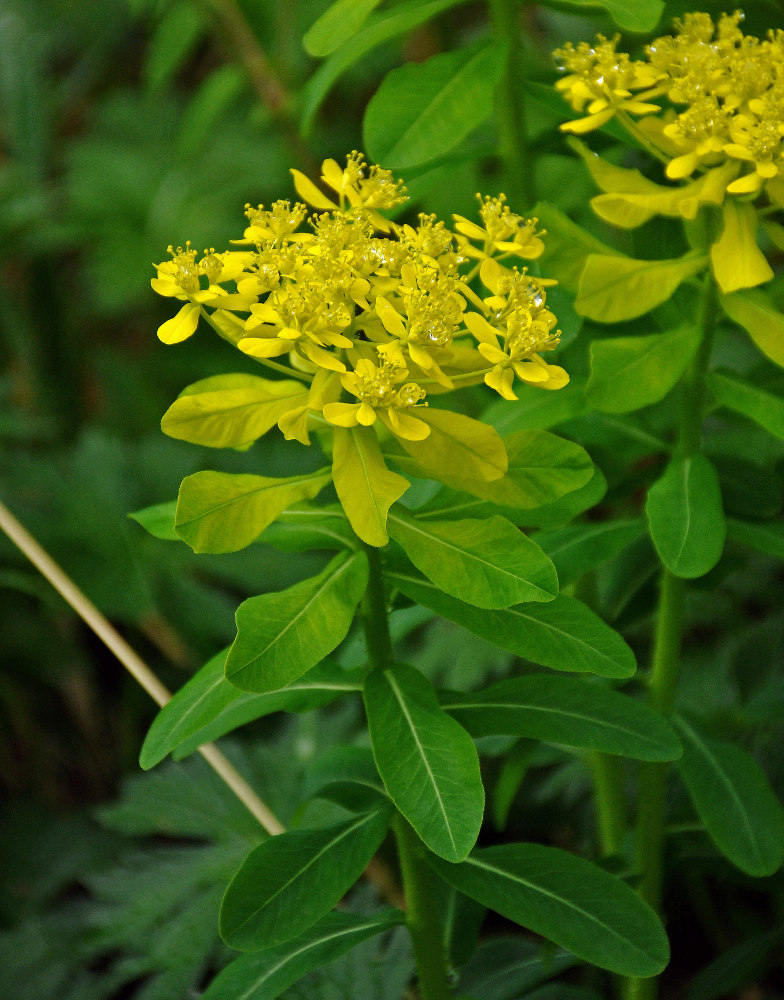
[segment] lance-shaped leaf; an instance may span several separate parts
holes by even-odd
[[[694,578],[704,575],[717,563],[723,551],[726,529],[720,485],[715,468],[704,455],[697,453],[686,457],[673,459],[659,480],[648,491],[646,510],[652,540],[663,563],[676,576]]]
[[[784,860],[784,812],[760,767],[752,757],[740,748],[717,741],[703,739],[685,719],[679,717],[675,719],[683,744],[683,755],[676,766],[688,789],[697,812],[711,838],[722,853],[741,870],[755,877],[769,876],[778,870]]]
[[[283,551],[307,551],[315,549],[330,549],[357,548],[357,538],[339,504],[321,504],[315,505],[301,503],[285,508],[278,516],[275,522],[266,529],[259,541]]]
[[[591,375],[586,390],[587,399],[600,411],[612,413],[626,413],[645,407],[663,398],[675,385],[699,346],[700,337],[698,329],[693,325],[685,325],[677,329],[661,334],[594,340],[591,346]]]
[[[161,423],[162,430],[171,437],[197,444],[221,448],[247,445],[263,435],[274,425],[283,413],[305,402],[309,387],[295,380],[272,380],[249,374],[236,373],[214,376],[197,382],[185,389],[165,413]]]
[[[452,52],[440,53],[422,62],[409,63],[388,72],[366,109],[363,126],[364,145],[373,160],[393,168],[406,168],[428,162],[446,153],[490,116],[493,110],[495,89],[504,70],[505,52],[499,45],[460,48]]]
[[[310,55],[320,57],[328,55],[356,33],[373,9],[379,5],[380,0],[336,0],[313,24],[303,37],[303,46]]]
[[[139,523],[145,530],[158,539],[179,541],[180,539],[174,528],[177,500],[152,505],[129,514],[128,516]]]
[[[713,372],[706,376],[709,387],[720,404],[753,420],[776,437],[784,439],[784,398],[756,387],[735,377]]]
[[[595,254],[613,256],[624,259],[624,255],[600,241],[589,232],[576,224],[558,208],[551,204],[540,202],[534,208],[533,213],[547,230],[547,237],[544,254],[541,259],[546,274],[557,279],[562,287],[573,293],[578,290],[581,275],[588,257]]]
[[[219,924],[221,936],[229,946],[241,951],[252,951],[270,948],[294,938],[309,928],[334,907],[357,880],[378,848],[387,831],[392,811],[388,804],[340,825],[314,830],[293,830],[270,838],[250,853],[228,886],[221,905]]]
[[[358,426],[353,428],[335,428],[333,434],[333,464],[332,473],[338,497],[355,533],[367,544],[378,547],[385,545],[388,541],[386,522],[389,507],[404,494],[410,484],[406,479],[386,467],[374,428]]]
[[[476,850],[462,864],[452,865],[431,857],[429,862],[446,882],[504,916],[564,947],[586,961],[605,969],[627,976],[648,977],[658,974],[667,965],[669,950],[666,935],[653,910],[624,882],[587,861],[565,851],[539,845],[516,843]]]
[[[430,850],[449,861],[464,859],[474,845],[482,822],[484,798],[477,753],[470,735],[440,708],[433,688],[418,670],[401,663],[385,669],[372,671],[366,679],[364,695],[372,747],[379,773],[392,800]]]
[[[702,255],[690,254],[678,259],[660,260],[639,260],[623,256],[592,254],[587,257],[581,277],[575,307],[580,314],[603,323],[619,322],[643,315],[669,299],[678,286],[689,277],[704,269],[706,261]]]
[[[499,480],[507,471],[508,461],[504,443],[493,427],[456,412],[434,409],[421,409],[417,411],[417,417],[431,427],[430,435],[422,441],[399,440],[402,446],[422,468],[427,476],[446,483],[458,471],[463,478],[487,482]]]
[[[400,544],[416,567],[445,592],[478,607],[491,609],[504,608],[525,601],[550,601],[558,594],[558,578],[552,564],[539,547],[506,519],[498,517],[437,522],[420,520],[401,512],[389,515],[389,528],[392,538]]]
[[[642,518],[570,525],[557,530],[536,536],[536,542],[548,555],[555,565],[562,588],[573,582],[585,573],[618,555],[645,533],[646,525]]]
[[[531,661],[558,670],[573,672],[590,672],[609,677],[629,677],[637,670],[634,654],[625,641],[582,602],[561,593],[551,602],[539,604],[521,604],[508,609],[490,611],[477,609],[445,594],[429,581],[409,574],[390,572],[387,578],[408,597],[499,647]]]
[[[327,965],[363,941],[405,923],[405,914],[398,910],[386,910],[371,917],[365,917],[341,911],[329,912],[301,936],[274,947],[242,955],[226,966],[210,984],[202,996],[202,1000],[275,1000],[287,989],[310,972]]]
[[[784,367],[784,315],[775,306],[768,293],[760,289],[751,289],[720,297],[721,305],[730,318],[746,330],[759,349],[768,357],[777,364]]]
[[[154,719],[141,750],[140,765],[145,770],[151,768],[176,748],[179,757],[249,722],[277,711],[299,712],[308,711],[327,704],[343,694],[361,689],[361,682],[355,672],[348,672],[329,660],[317,665],[297,680],[281,689],[261,694],[254,694],[241,691],[226,679],[224,671],[228,650],[224,650],[209,661],[175,694]]]
[[[460,722],[474,737],[490,735],[516,735],[569,746],[593,749],[641,760],[664,761],[676,759],[682,751],[674,731],[663,717],[641,702],[605,687],[568,677],[548,675],[527,675],[499,682],[481,691],[455,696],[444,696],[441,707]]]
[[[748,546],[768,556],[784,560],[784,526],[781,522],[765,523],[758,523],[729,518],[727,522],[728,538]]]
[[[272,478],[246,474],[231,474],[213,471],[201,471],[185,478],[180,487],[175,518],[175,531],[197,552],[222,553],[237,551],[252,543],[287,506],[301,500],[314,498],[330,481],[329,470],[284,478]]]
[[[603,8],[610,14],[618,26],[628,31],[646,33],[653,31],[656,27],[664,9],[664,3],[660,0],[563,0],[567,6],[582,8]]]
[[[331,652],[345,638],[353,619],[354,612],[367,584],[367,560],[363,553],[339,553],[319,575],[284,590],[251,598],[242,603],[236,612],[237,634],[226,661],[225,674],[231,683],[245,691],[268,692],[284,687],[303,675]]]
[[[750,202],[743,202],[736,198],[726,198],[722,207],[724,227],[720,237],[711,247],[711,263],[714,276],[721,291],[726,294],[742,289],[752,288],[773,278],[773,272],[765,256],[758,246],[756,236],[758,224],[757,209]]]

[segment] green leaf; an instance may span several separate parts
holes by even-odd
[[[325,966],[364,940],[387,931],[405,922],[405,915],[400,910],[386,910],[371,917],[364,917],[341,911],[326,914],[303,935],[278,946],[242,955],[225,967],[210,984],[202,996],[202,1000],[275,1000],[289,987],[313,970]]]
[[[420,521],[401,512],[389,516],[391,537],[400,544],[415,566],[446,593],[481,608],[505,608],[524,601],[549,601],[558,594],[558,580],[553,565],[538,546],[502,517],[440,522]]]
[[[306,401],[309,388],[295,380],[271,380],[248,374],[236,373],[214,376],[197,382],[185,389],[162,417],[161,428],[168,436],[191,443],[220,448],[247,446],[267,432],[278,420],[282,414]]]
[[[313,24],[303,37],[303,45],[306,51],[314,57],[323,57],[328,55],[353,36],[366,20],[368,16],[379,4],[381,0],[336,0]]]
[[[664,718],[641,702],[603,686],[568,677],[545,675],[527,675],[499,682],[481,691],[442,699],[442,708],[455,718],[475,737],[491,735],[515,735],[564,745],[598,750],[639,760],[667,761],[676,759],[681,753],[680,744],[674,732]]]
[[[447,595],[427,580],[397,572],[388,572],[388,579],[408,597],[499,647],[531,661],[558,670],[577,672],[590,672],[609,677],[629,677],[637,670],[634,655],[622,637],[607,625],[585,605],[573,598],[561,594],[549,603],[519,605],[509,609],[490,611],[476,609]]]
[[[626,413],[642,408],[660,400],[673,388],[696,352],[700,341],[699,331],[694,325],[685,325],[675,330],[660,334],[594,340],[591,345],[591,376],[586,388],[586,398],[598,410],[611,413]]]
[[[145,739],[140,755],[140,766],[146,770],[154,766],[173,750],[179,748],[179,757],[247,723],[276,711],[301,712],[325,705],[347,692],[361,690],[357,675],[326,661],[314,667],[297,680],[281,689],[261,694],[253,694],[241,691],[226,679],[224,671],[228,650],[224,650],[211,659],[178,691],[156,716]]]
[[[201,1000],[275,1000],[290,986],[315,969],[325,966],[364,940],[389,930],[405,922],[405,915],[400,910],[386,910],[371,917],[364,917],[341,911],[329,912],[303,935],[278,946],[243,955],[225,967],[209,985]]]
[[[496,44],[478,47],[473,46],[435,55],[423,62],[406,64],[389,72],[367,106],[363,127],[364,145],[372,159],[392,168],[410,168],[443,156],[491,115],[493,110],[494,92],[505,67],[505,50]]]
[[[521,513],[518,519],[522,525],[539,527],[545,530],[552,530],[564,526],[580,514],[594,507],[600,502],[607,492],[607,481],[601,469],[596,466],[590,479],[584,486],[565,495],[561,499]]]
[[[646,510],[652,540],[663,563],[676,577],[695,578],[704,575],[717,563],[723,552],[726,530],[719,480],[714,467],[704,455],[698,453],[687,457],[673,459],[668,465],[663,475],[648,491]]]
[[[175,517],[177,500],[152,505],[129,514],[128,517],[136,521],[152,535],[162,540],[181,540],[175,530]]]
[[[539,845],[516,843],[475,850],[462,864],[451,865],[435,858],[428,859],[440,876],[449,884],[504,916],[560,945],[591,964],[626,976],[647,977],[659,974],[667,964],[669,951],[666,935],[654,912],[622,881],[587,861],[564,851]]]
[[[602,8],[608,12],[620,28],[629,31],[643,33],[650,33],[656,28],[665,7],[663,0],[562,0],[567,6],[592,9]]]
[[[505,474],[508,468],[508,458],[504,443],[493,427],[454,411],[431,409],[418,410],[418,418],[428,424],[431,429],[429,436],[420,442],[400,439],[400,443],[424,471],[426,476],[451,485],[456,468],[466,480],[482,482],[495,482]]]
[[[784,367],[784,315],[775,306],[768,293],[760,289],[753,289],[720,296],[721,305],[731,319],[746,330],[759,349],[769,358],[777,364]]]
[[[584,383],[579,379],[571,378],[570,382],[556,392],[543,392],[530,385],[524,384],[516,390],[519,398],[514,401],[498,398],[484,411],[483,419],[495,427],[504,437],[509,445],[507,436],[518,430],[548,429],[582,415],[586,409],[586,402],[584,396]]]
[[[536,542],[551,559],[556,567],[561,588],[565,587],[586,573],[616,556],[644,534],[646,530],[645,520],[640,518],[611,520],[604,522],[592,522],[567,526],[549,533],[536,535]]]
[[[258,541],[281,550],[298,552],[316,549],[357,549],[357,538],[345,516],[340,505],[334,504],[329,505],[321,503],[316,506],[301,502],[285,509],[278,516],[275,522],[266,529]]]
[[[353,811],[366,812],[377,806],[379,800],[388,801],[388,796],[378,773],[372,751],[369,747],[363,747],[343,745],[332,747],[311,762],[305,777],[303,792],[305,798],[325,798]]]
[[[544,253],[541,259],[544,272],[547,276],[556,278],[561,286],[573,293],[577,292],[586,261],[590,255],[615,256],[622,260],[626,259],[620,252],[600,241],[589,232],[572,221],[556,206],[539,201],[533,209],[533,213],[547,230]]]
[[[643,315],[669,299],[680,284],[689,277],[704,269],[706,261],[703,256],[691,254],[682,258],[667,260],[639,260],[622,256],[598,254],[589,254],[581,276],[575,307],[580,314],[603,323],[619,322]]]
[[[746,545],[768,556],[784,560],[784,526],[781,522],[763,523],[755,523],[731,518],[727,518],[727,532],[730,539]]]
[[[743,987],[759,981],[767,969],[777,964],[777,953],[784,938],[784,927],[779,925],[767,930],[755,933],[733,946],[723,950],[716,959],[691,979],[686,995],[686,1000],[721,1000],[729,995],[742,995]]]
[[[784,860],[784,810],[774,794],[763,771],[750,755],[736,746],[702,738],[683,717],[676,717],[675,721],[683,742],[683,755],[677,763],[678,770],[688,789],[697,812],[711,838],[722,853],[743,872],[756,877],[768,876],[778,870]]]
[[[462,860],[474,845],[482,822],[484,797],[476,749],[468,733],[439,707],[435,692],[427,680],[418,670],[401,663],[382,670],[375,670],[366,677],[364,696],[372,747],[379,773],[392,800],[430,850],[451,862]]]
[[[759,389],[736,377],[714,372],[706,375],[707,383],[720,404],[751,419],[780,439],[784,439],[784,399],[772,393]]]
[[[378,46],[411,30],[464,0],[409,0],[398,4],[393,8],[370,16],[362,28],[327,59],[312,76],[302,92],[301,109],[301,130],[304,136],[309,132],[318,109],[336,81],[367,53]]]
[[[391,809],[384,806],[343,824],[322,829],[289,831],[270,838],[250,853],[228,886],[221,906],[219,924],[221,937],[231,947],[241,951],[254,951],[270,948],[296,937],[329,912],[355,883],[378,848],[388,829]]]
[[[332,474],[338,497],[355,534],[369,545],[380,547],[388,542],[386,523],[389,507],[404,494],[410,485],[407,479],[387,469],[374,428],[357,426],[353,428],[335,428],[333,432],[333,459]]]
[[[261,693],[280,689],[300,677],[331,652],[345,637],[352,623],[355,609],[367,585],[367,560],[363,553],[339,553],[319,575],[282,591],[253,597],[243,602],[236,611],[237,635],[229,652],[225,669],[227,680],[243,690]]]
[[[460,969],[458,997],[469,996],[480,997],[484,1000],[509,1000],[513,997],[527,997],[530,990],[549,979],[559,975],[577,963],[575,957],[559,949],[554,955],[549,948],[543,947],[541,942],[519,936],[493,936],[482,942],[468,961]]]
[[[211,471],[198,472],[185,478],[180,485],[175,521],[176,534],[189,544],[195,552],[223,553],[237,551],[254,542],[287,506],[301,500],[314,498],[331,480],[328,469],[312,473],[278,479],[246,474],[233,474]]]
[[[143,76],[148,89],[157,90],[170,80],[188,58],[204,34],[206,26],[203,12],[187,0],[181,0],[170,5],[159,21],[146,48],[146,57],[143,69]]]

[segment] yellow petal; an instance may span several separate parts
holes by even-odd
[[[497,332],[486,319],[479,314],[474,312],[464,314],[464,323],[471,333],[483,344],[498,347],[498,341]]]
[[[699,159],[696,153],[691,152],[675,158],[668,164],[665,172],[670,179],[681,179],[691,175],[698,165]]]
[[[410,441],[420,441],[426,439],[430,433],[430,427],[422,421],[401,410],[390,409],[378,411],[378,416],[393,434]]]
[[[159,327],[157,333],[159,339],[166,344],[175,344],[183,341],[192,335],[197,328],[200,310],[199,305],[188,302],[181,307],[177,314]]]
[[[612,118],[614,114],[614,109],[610,107],[596,114],[590,115],[586,117],[562,124],[559,129],[576,134],[583,134],[599,128]]]
[[[758,218],[756,210],[752,204],[729,198],[723,206],[724,229],[720,237],[711,247],[711,262],[714,276],[722,292],[726,293],[759,285],[773,278],[773,272],[757,244],[756,237]]]
[[[245,337],[236,344],[241,351],[253,357],[264,358],[273,358],[286,353],[292,349],[294,342],[274,337],[269,338],[257,337]]]
[[[339,402],[327,403],[323,408],[323,416],[328,422],[340,427],[352,427],[358,425],[357,412],[360,408],[360,404],[355,404]]]
[[[511,368],[502,368],[499,364],[492,371],[487,373],[484,378],[485,384],[496,391],[504,398],[510,400],[514,400],[518,399],[517,395],[513,392],[512,387],[514,378],[514,374]]]
[[[294,180],[295,189],[305,202],[318,209],[329,211],[339,207],[322,193],[311,180],[298,170],[292,168],[291,172]]]
[[[346,372],[346,366],[337,357],[326,350],[312,343],[306,343],[300,348],[304,353],[313,363],[322,368],[341,373]]]
[[[359,404],[356,415],[357,422],[365,426],[372,426],[376,419],[376,411],[369,402],[365,400]]]
[[[278,425],[286,440],[297,440],[306,445],[310,445],[310,440],[307,427],[310,410],[309,406],[301,406],[288,411],[279,418]]]
[[[377,296],[375,303],[375,310],[385,329],[393,335],[401,337],[405,336],[405,325],[401,317],[384,296]]]

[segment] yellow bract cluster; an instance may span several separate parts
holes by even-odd
[[[660,156],[671,179],[689,178],[696,171],[724,168],[723,185],[732,195],[755,195],[764,189],[771,201],[784,206],[784,31],[771,31],[764,40],[743,34],[739,27],[741,13],[720,16],[716,24],[707,13],[692,13],[675,22],[675,34],[656,39],[645,49],[645,60],[631,60],[627,54],[616,52],[617,38],[610,40],[600,36],[595,44],[568,45],[554,53],[557,63],[568,74],[556,84],[576,112],[588,114],[561,127],[579,135],[599,127],[615,116]]]
[[[514,379],[553,390],[569,381],[563,369],[545,362],[540,355],[558,345],[555,317],[546,307],[546,281],[513,264],[540,257],[544,246],[535,221],[513,214],[502,197],[480,199],[480,225],[456,215],[454,232],[433,216],[420,215],[416,226],[394,224],[379,214],[406,201],[405,189],[387,170],[369,165],[354,151],[343,169],[333,160],[324,161],[321,180],[333,193],[329,196],[298,170],[292,172],[297,193],[310,207],[278,200],[270,208],[245,206],[248,225],[235,248],[218,254],[211,248],[201,257],[189,246],[168,249],[172,259],[158,265],[152,285],[157,293],[185,302],[178,314],[159,328],[159,338],[170,345],[190,337],[202,317],[246,355],[310,384],[306,405],[297,398],[277,422],[286,436],[307,443],[314,421],[344,428],[380,424],[400,440],[419,441],[430,435],[431,425],[419,418],[428,394],[484,381],[506,398],[515,399]],[[477,275],[488,293],[479,295],[469,284]]]

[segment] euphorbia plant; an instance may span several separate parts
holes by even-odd
[[[149,768],[174,749],[180,754],[272,711],[311,711],[339,698],[363,698],[369,738],[322,765],[311,792],[343,807],[341,823],[279,832],[252,850],[226,891],[220,914],[221,933],[229,945],[245,953],[216,977],[204,997],[270,997],[361,940],[404,921],[411,933],[422,1000],[452,997],[450,968],[466,961],[450,937],[455,899],[491,910],[557,943],[580,960],[631,977],[660,973],[668,958],[667,939],[653,911],[623,880],[576,854],[540,844],[506,843],[479,848],[485,799],[476,740],[489,736],[526,738],[648,761],[670,761],[681,753],[678,738],[660,714],[594,678],[630,678],[635,657],[624,640],[575,597],[559,594],[557,573],[548,555],[520,529],[582,510],[593,502],[591,461],[582,447],[545,431],[517,431],[503,438],[493,426],[458,411],[452,390],[483,383],[513,405],[519,391],[558,390],[568,382],[566,371],[542,357],[558,345],[557,320],[546,304],[549,280],[535,271],[547,236],[498,197],[481,199],[477,223],[456,215],[453,228],[426,214],[414,224],[392,222],[382,213],[403,203],[405,191],[390,173],[351,153],[344,168],[325,160],[320,186],[293,170],[296,191],[315,211],[285,201],[246,210],[248,225],[236,248],[220,253],[178,248],[159,267],[154,289],[185,304],[158,332],[166,344],[185,340],[203,319],[230,344],[268,369],[268,376],[240,373],[210,377],[186,388],[162,419],[165,433],[200,445],[245,449],[276,426],[286,439],[325,457],[319,469],[285,478],[203,471],[184,479],[176,502],[137,515],[157,533],[184,540],[198,552],[233,552],[260,540],[291,550],[323,549],[337,552],[318,575],[279,592],[250,597],[237,609],[237,639],[192,678],[157,717],[142,751],[142,765]],[[396,608],[411,601],[460,624],[504,650],[558,673],[530,668],[477,692],[438,691],[418,666],[397,661],[388,621]],[[366,917],[333,911],[393,830],[407,912],[388,910]],[[339,645],[359,625],[364,633],[367,654],[358,670],[341,666]]]

